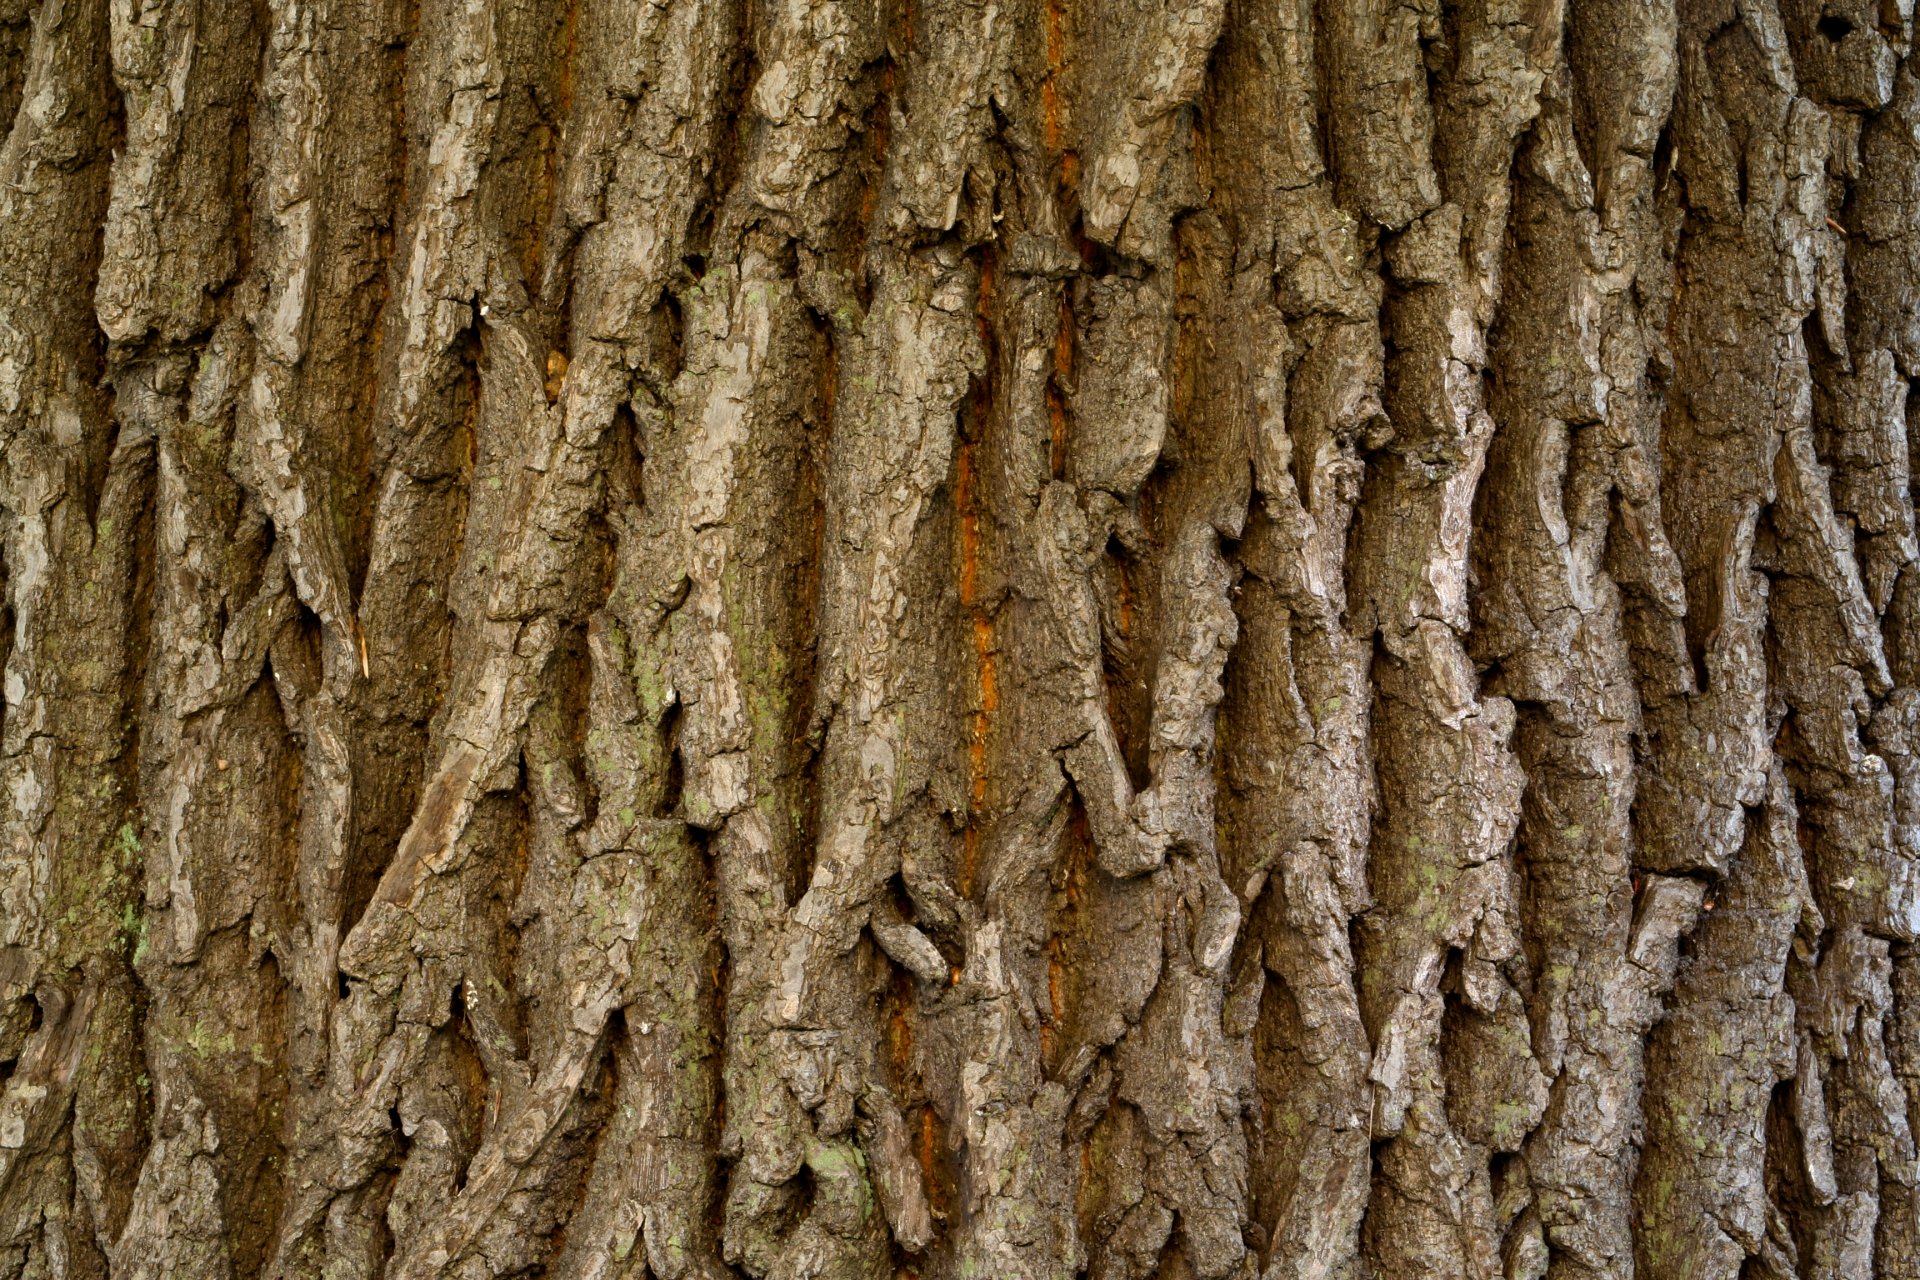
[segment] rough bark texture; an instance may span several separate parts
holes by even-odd
[[[0,1280],[568,1279],[1768,1280],[1920,1275],[1920,567],[1907,416],[1920,391],[1920,54],[1910,0],[0,0]]]

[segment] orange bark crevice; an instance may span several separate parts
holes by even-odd
[[[988,798],[988,745],[992,718],[998,707],[998,687],[993,620],[980,595],[981,538],[976,452],[990,409],[990,396],[984,386],[977,386],[968,406],[969,430],[957,453],[954,495],[959,517],[960,559],[958,587],[961,607],[968,619],[976,673],[976,697],[968,728],[968,819],[963,835],[958,887],[962,896],[971,896],[977,874],[980,826]],[[995,279],[995,261],[991,251],[983,256],[979,281],[978,310],[983,346],[990,348],[991,328],[990,315]]]
[[[1063,292],[1060,304],[1060,317],[1054,347],[1054,373],[1047,383],[1046,399],[1050,431],[1050,471],[1054,479],[1065,479],[1069,433],[1068,415],[1063,386],[1071,380],[1073,360],[1073,314],[1071,304]]]
[[[977,869],[980,820],[985,810],[988,792],[987,749],[992,717],[998,706],[993,623],[979,598],[979,516],[976,508],[974,446],[970,441],[958,450],[956,500],[960,513],[961,559],[959,585],[961,607],[967,612],[976,669],[976,698],[968,729],[969,818],[964,832],[959,888],[963,896],[971,894]]]

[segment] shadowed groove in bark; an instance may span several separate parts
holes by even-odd
[[[1210,1280],[1841,1278],[1919,1275],[1920,583],[1909,424],[1920,367],[1920,72],[1906,0],[818,0],[570,0],[0,0],[0,1277],[1191,1278]]]

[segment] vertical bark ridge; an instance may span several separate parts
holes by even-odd
[[[126,921],[138,910],[139,840],[129,717],[136,703],[143,634],[128,623],[146,604],[137,589],[152,491],[153,437],[138,424],[117,424],[112,399],[101,385],[106,355],[87,295],[100,270],[100,228],[107,217],[111,159],[120,128],[109,67],[112,34],[105,4],[41,5],[33,16],[18,108],[0,151],[0,194],[9,248],[0,276],[5,322],[0,338],[0,498],[12,637],[3,678],[6,713],[0,724],[0,770],[9,798],[0,833],[6,849],[0,888],[0,954],[5,956],[4,1058],[11,1063],[0,1097],[1,1255],[12,1272],[45,1257],[73,1258],[96,1271],[129,1212],[127,1188],[149,1137],[149,1108],[133,1077],[138,1045],[128,1024],[131,989]]]
[[[264,667],[276,612],[291,612],[284,557],[268,551],[268,523],[227,474],[236,374],[248,358],[234,306],[246,189],[246,129],[262,35],[252,10],[191,6],[112,14],[111,52],[127,133],[115,163],[94,309],[109,348],[120,421],[156,441],[153,628],[163,643],[147,667],[140,728],[143,823],[127,829],[126,843],[150,851],[132,959],[147,991],[152,1130],[129,1205],[127,1226],[108,1250],[114,1270],[146,1276],[187,1264],[215,1276],[259,1271],[280,1206],[280,1180],[266,1175],[281,1155],[280,1135],[254,1118],[285,1113],[284,999],[269,941],[286,922],[264,884],[286,879],[293,850],[277,817],[291,801],[293,755]]]
[[[1239,557],[1241,637],[1231,660],[1223,727],[1229,881],[1248,906],[1250,981],[1236,996],[1239,1020],[1255,1019],[1253,1057],[1260,1102],[1252,1152],[1254,1238],[1268,1275],[1330,1276],[1352,1267],[1371,1174],[1369,1042],[1360,1018],[1349,923],[1370,901],[1364,860],[1374,791],[1367,737],[1371,648],[1347,617],[1348,538],[1368,444],[1378,446],[1384,426],[1378,278],[1362,257],[1363,227],[1339,206],[1317,133],[1291,123],[1314,115],[1322,91],[1314,8],[1303,3],[1282,7],[1271,22],[1239,18],[1228,32],[1210,116],[1215,171],[1237,242],[1227,314],[1258,325],[1236,362],[1225,366],[1221,391],[1250,444],[1255,495]],[[1270,93],[1285,106],[1278,114],[1266,107]]]
[[[1470,5],[1422,24],[1431,62],[1439,63],[1431,139],[1411,138],[1413,153],[1432,150],[1438,199],[1370,198],[1374,216],[1387,220],[1382,252],[1389,288],[1383,315],[1390,346],[1385,404],[1395,432],[1369,473],[1356,542],[1359,608],[1375,636],[1373,733],[1381,799],[1369,869],[1375,900],[1360,922],[1360,1005],[1375,1047],[1373,1133],[1384,1138],[1367,1221],[1367,1253],[1381,1269],[1481,1276],[1496,1273],[1502,1230],[1490,1162],[1540,1119],[1546,1094],[1509,964],[1519,950],[1512,842],[1524,779],[1510,745],[1516,715],[1510,699],[1483,693],[1465,649],[1471,509],[1495,426],[1485,398],[1486,330],[1502,294],[1509,166],[1517,140],[1538,113],[1545,51],[1552,49],[1560,15],[1545,6],[1523,17]],[[1394,180],[1373,170],[1362,149],[1345,180],[1363,194]],[[1492,1087],[1465,1088],[1476,1075]]]
[[[1569,92],[1575,83],[1564,60],[1551,71],[1541,122],[1520,159],[1510,293],[1495,337],[1493,410],[1502,424],[1491,448],[1475,553],[1485,591],[1478,609],[1474,648],[1499,664],[1497,686],[1518,709],[1517,749],[1529,782],[1518,835],[1522,937],[1536,964],[1528,1018],[1538,1061],[1551,1082],[1545,1113],[1525,1142],[1515,1190],[1530,1197],[1508,1245],[1508,1259],[1555,1276],[1633,1275],[1628,1218],[1634,1117],[1613,1104],[1642,1088],[1642,1041],[1675,970],[1677,937],[1693,923],[1702,887],[1681,877],[1633,875],[1634,735],[1640,711],[1626,628],[1626,597],[1607,564],[1623,461],[1631,458],[1632,400],[1608,396],[1601,335],[1621,287],[1604,269],[1621,247],[1596,208],[1597,185],[1579,149]]]

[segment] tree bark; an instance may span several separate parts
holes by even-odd
[[[1920,56],[1907,0],[0,0],[0,1280],[956,1279],[1137,1280],[1847,1280],[1920,1274],[1920,566],[1907,415],[1920,387]]]

